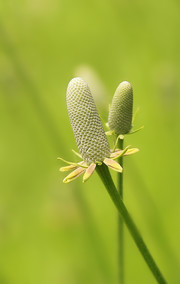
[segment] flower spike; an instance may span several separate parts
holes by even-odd
[[[107,139],[99,116],[91,93],[89,88],[87,84],[83,79],[79,78],[75,78],[70,81],[68,86],[66,95],[68,112],[71,124],[74,134],[78,148],[83,159],[86,162],[90,165],[92,162],[95,163],[98,161],[101,161],[110,154],[110,149],[109,144]]]
[[[79,78],[73,78],[68,85],[66,96],[67,102],[67,107],[71,125],[74,133],[75,138],[80,154],[73,150],[73,153],[78,157],[83,159],[83,161],[76,163],[69,162],[61,158],[58,158],[69,165],[68,166],[60,168],[60,171],[66,172],[64,171],[74,170],[64,179],[63,183],[67,183],[72,181],[84,173],[83,182],[87,181],[93,173],[96,168],[96,165],[106,164],[110,168],[118,172],[122,172],[122,167],[116,162],[113,160],[124,154],[129,150],[129,146],[123,150],[116,149],[114,153],[111,152],[109,144],[100,119],[92,96],[89,88],[87,84],[83,79]]]
[[[108,121],[106,125],[109,130],[105,132],[107,136],[116,135],[117,137],[117,141],[118,143],[118,139],[124,139],[124,134],[133,134],[143,129],[144,125],[136,129],[133,129],[134,119],[135,121],[136,116],[139,111],[138,107],[133,116],[133,91],[132,87],[130,83],[126,81],[121,82],[116,90],[113,98],[112,103],[109,109],[109,114]]]
[[[114,130],[114,131],[117,135],[129,133],[132,127],[132,120],[133,100],[133,92],[132,87],[130,83],[126,81],[122,82],[122,84],[121,82],[115,92],[110,109],[109,114],[108,123],[110,130]]]

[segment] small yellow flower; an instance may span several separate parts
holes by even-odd
[[[127,147],[123,150],[116,149],[113,153],[111,150],[99,116],[92,96],[89,88],[87,84],[83,79],[79,78],[75,78],[70,81],[68,86],[66,95],[68,112],[71,124],[74,134],[75,138],[80,154],[73,152],[79,156],[83,160],[77,163],[69,162],[61,158],[57,158],[70,165],[60,168],[61,172],[73,170],[63,181],[64,183],[68,183],[72,181],[78,177],[83,173],[83,183],[91,176],[95,169],[97,164],[100,165],[103,163],[107,165],[110,168],[118,172],[122,172],[122,168],[119,163],[116,162],[115,159],[123,155],[129,155],[138,151],[136,148],[130,149]]]

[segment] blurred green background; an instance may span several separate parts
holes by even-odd
[[[125,161],[125,203],[139,228],[149,248],[169,283],[180,283],[180,210],[179,153],[180,137],[179,133],[180,113],[179,95],[180,91],[180,16],[180,3],[176,0],[155,1],[129,0],[125,1],[111,0],[81,1],[66,0],[0,0],[0,167],[0,284],[45,284],[118,283],[117,246],[117,213],[110,199],[96,174],[84,185],[80,178],[67,186],[62,183],[64,175],[57,170],[63,164],[55,158],[59,156],[72,160],[76,159],[71,149],[76,147],[66,108],[65,94],[68,82],[73,76],[81,76],[90,84],[102,118],[106,123],[108,106],[119,83],[124,80],[130,81],[134,89],[134,109],[141,107],[134,126],[146,125],[143,131],[126,138],[126,143],[140,148],[140,152],[132,157],[127,157]],[[152,284],[156,282],[143,260],[128,232],[125,230],[125,276],[127,284],[138,283]]]

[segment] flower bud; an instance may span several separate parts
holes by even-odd
[[[133,101],[133,92],[132,87],[130,83],[126,81],[121,82],[115,92],[110,109],[108,121],[109,126],[110,130],[114,130],[114,132],[118,135],[122,134],[126,134],[131,131],[132,125],[132,121]]]
[[[74,78],[69,82],[66,95],[68,112],[71,124],[74,134],[77,145],[80,152],[84,161],[88,164],[92,163],[101,162],[110,155],[110,149],[109,144],[107,139],[99,116],[92,96],[89,88],[87,84],[83,79],[79,78]]]

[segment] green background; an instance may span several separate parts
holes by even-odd
[[[108,106],[119,83],[124,80],[130,81],[134,90],[134,110],[140,106],[140,111],[135,122],[135,129],[144,124],[146,128],[136,134],[127,136],[125,143],[140,148],[140,153],[125,159],[125,202],[155,259],[170,284],[180,283],[180,212],[179,153],[180,137],[179,133],[180,113],[179,102],[180,82],[179,78],[180,70],[180,4],[178,0],[142,1],[94,0],[90,1],[56,0],[0,0],[0,7],[0,234],[0,284],[46,284],[117,283],[118,268],[117,259],[117,213],[96,172],[86,184],[81,183],[82,177],[67,186],[61,182],[65,175],[57,170],[63,163],[57,160],[58,155],[74,162],[76,158],[70,150],[76,147],[66,108],[65,94],[68,82],[74,76],[82,76],[91,86],[102,118],[106,123]],[[156,282],[126,229],[125,234],[125,276],[127,284],[138,283],[152,284]]]

